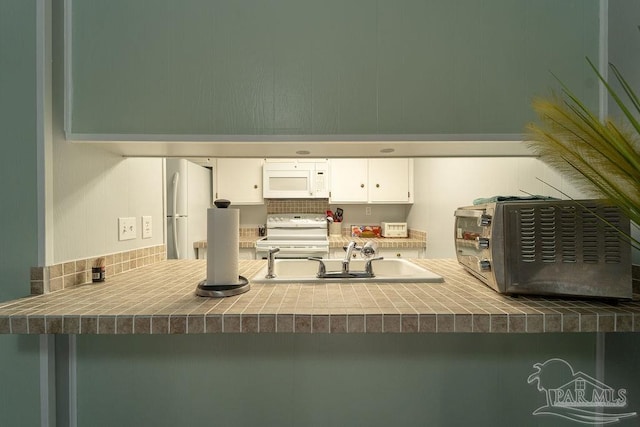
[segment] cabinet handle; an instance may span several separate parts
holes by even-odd
[[[376,188],[379,188],[380,186],[380,184],[376,184]]]
[[[360,188],[364,188],[364,184],[362,184],[361,183]]]
[[[258,185],[254,185],[254,189],[257,189],[258,187]]]
[[[403,256],[402,255],[401,253],[397,253],[396,256],[397,257],[399,258]]]

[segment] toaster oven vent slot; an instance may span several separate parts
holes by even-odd
[[[535,212],[533,208],[523,208],[520,212],[520,241],[521,259],[523,262],[532,263],[536,261],[536,235],[535,216]]]
[[[602,216],[604,220],[603,228],[604,242],[604,262],[618,264],[622,262],[621,245],[620,234],[618,230],[620,230],[622,226],[620,212],[616,207],[606,206],[602,210]]]
[[[556,231],[555,208],[551,206],[547,207],[540,208],[539,218],[540,222],[539,228],[540,228],[541,261],[545,263],[552,263],[556,261]]]
[[[598,263],[599,259],[598,250],[598,224],[599,220],[597,217],[595,212],[593,211],[594,207],[589,207],[590,210],[582,210],[582,233],[583,261],[586,263]]]
[[[621,263],[623,258],[622,244],[618,230],[622,227],[622,217],[618,208],[611,206],[599,206],[595,204],[584,206],[546,206],[522,207],[518,210],[520,250],[520,258],[523,263],[553,263],[557,262],[570,263],[584,262],[589,264],[606,263]]]
[[[573,206],[566,206],[561,209],[560,215],[561,217],[561,225],[560,229],[561,239],[561,250],[562,254],[561,258],[563,263],[576,263],[578,259],[577,252],[577,231],[576,208]]]

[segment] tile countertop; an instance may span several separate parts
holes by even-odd
[[[204,298],[194,295],[196,285],[206,277],[206,260],[168,260],[110,277],[103,283],[90,283],[51,293],[0,303],[0,333],[27,334],[169,334],[239,332],[259,333],[378,333],[489,332],[493,333],[522,332],[625,332],[640,331],[640,301],[622,303],[535,297],[508,297],[494,292],[463,270],[454,259],[440,260],[412,260],[443,276],[446,282],[433,284],[345,284],[335,283],[313,284],[252,284],[249,292],[236,296],[224,298]],[[264,266],[265,260],[239,262],[239,273],[250,279]]]
[[[375,241],[380,248],[426,248],[426,243],[425,239],[409,238],[361,238],[345,236],[329,236],[329,248],[340,248],[346,245],[353,240],[360,244],[370,241]],[[250,249],[255,248],[255,242],[263,237],[258,236],[240,236],[239,241],[239,249]],[[207,248],[207,240],[193,242],[194,249],[202,249]]]

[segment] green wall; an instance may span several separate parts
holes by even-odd
[[[78,336],[78,426],[252,426],[305,427],[318,426],[541,426],[571,425],[552,418],[533,416],[532,412],[545,403],[545,395],[526,382],[535,364],[556,357],[565,358],[576,370],[595,375],[595,334],[373,334],[365,335],[223,334],[218,335],[150,336]]]
[[[82,134],[290,135],[349,136],[366,135],[519,134],[533,117],[529,103],[534,95],[546,95],[554,82],[550,70],[567,82],[586,102],[596,106],[597,94],[594,78],[589,72],[584,56],[598,59],[598,0],[376,0],[253,0],[245,1],[223,0],[110,0],[73,1],[72,62],[73,89],[72,132]]]
[[[38,230],[37,223],[36,104],[36,0],[1,0],[0,5],[0,183],[2,237],[0,241],[0,301],[21,297],[28,293],[30,266],[37,266]],[[0,336],[0,426],[33,426],[39,424],[39,358],[37,336]]]

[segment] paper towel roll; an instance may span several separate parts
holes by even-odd
[[[208,208],[207,215],[207,285],[230,285],[237,284],[239,280],[238,268],[239,250],[239,209],[219,208]]]

